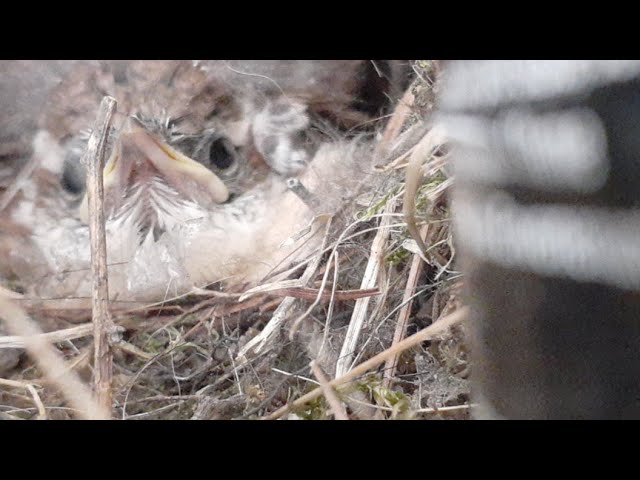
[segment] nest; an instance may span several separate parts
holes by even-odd
[[[415,79],[389,119],[375,147],[377,180],[332,217],[318,219],[325,228],[324,249],[270,283],[247,290],[222,291],[214,286],[171,301],[131,308],[111,304],[112,329],[109,348],[113,356],[108,387],[115,419],[256,419],[260,418],[329,419],[467,418],[469,410],[468,368],[463,325],[459,322],[461,274],[456,272],[447,198],[451,183],[447,167],[448,153],[443,139],[428,124],[437,94],[438,64],[431,61],[414,61]],[[30,321],[22,315],[22,309],[45,332],[39,348],[19,337],[0,336],[0,363],[10,364],[0,380],[0,417],[10,419],[64,419],[87,415],[68,399],[81,397],[101,369],[100,359],[94,362],[94,327],[86,304],[71,310],[51,302],[26,301],[15,293],[16,285],[6,284],[0,294],[0,316],[11,322]],[[75,380],[59,382],[38,356],[51,346],[61,361],[60,372]],[[25,344],[33,355],[22,355]]]

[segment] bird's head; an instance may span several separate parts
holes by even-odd
[[[144,66],[151,72],[140,71],[137,62],[130,62],[125,70],[111,69],[111,74],[103,79],[101,70],[87,67],[79,72],[80,78],[73,78],[59,88],[43,119],[43,127],[64,150],[62,184],[69,193],[79,199],[84,196],[86,172],[82,160],[90,133],[86,127],[91,125],[99,99],[94,88],[85,88],[77,92],[79,81],[84,85],[103,84],[100,93],[109,93],[117,99],[118,107],[107,142],[107,158],[104,169],[105,213],[108,220],[128,220],[137,223],[141,232],[169,228],[176,223],[197,215],[247,190],[267,174],[266,165],[248,164],[253,151],[247,146],[248,122],[243,116],[245,105],[224,86],[207,76],[188,62],[145,62]],[[87,220],[86,196],[80,203],[80,218]]]
[[[160,125],[134,117],[125,118],[124,124],[108,143],[108,159],[104,167],[103,178],[105,205],[105,215],[108,221],[133,224],[140,232],[142,236],[150,231],[157,237],[159,233],[189,219],[202,217],[212,208],[229,200],[232,189],[239,189],[242,182],[238,182],[242,170],[240,153],[226,137],[211,130],[189,135],[175,133],[168,123]],[[87,198],[85,192],[85,181],[86,173],[77,151],[72,151],[66,157],[62,184],[71,192],[82,197],[79,208],[79,217],[88,224]]]

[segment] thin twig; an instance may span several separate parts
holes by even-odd
[[[198,401],[206,397],[203,395],[197,395],[159,395],[128,401],[129,405],[133,405],[141,403],[153,402],[162,401],[178,401],[182,400],[186,401],[190,400],[194,400]]]
[[[424,263],[419,255],[414,254],[413,257],[402,301],[404,305],[398,315],[392,345],[399,343],[405,336],[408,323],[413,303],[412,298],[415,292]],[[383,382],[383,388],[391,389],[393,379],[399,359],[399,354],[391,357],[386,361],[384,370],[385,372],[385,378]],[[429,225],[422,226],[420,234],[422,238],[426,237]]]
[[[38,410],[38,420],[47,420],[46,410],[42,401],[33,384],[27,384],[26,387],[30,393]]]
[[[281,296],[280,298],[275,298],[266,302],[259,306],[258,311],[261,313],[269,312],[273,311],[279,306],[282,301],[282,300]]]
[[[382,173],[400,169],[406,167],[406,161],[413,151],[419,142],[433,125],[433,123],[423,120],[406,129],[398,138],[395,143],[392,150],[387,157],[373,167],[374,171]]]
[[[50,298],[46,299],[22,297],[17,299],[17,303],[29,313],[35,316],[44,313],[49,316],[63,316],[67,319],[73,319],[74,322],[91,319],[91,311],[92,307],[90,298]],[[147,311],[152,308],[141,302],[134,302],[112,301],[110,305],[112,313],[125,314],[137,312],[141,310]]]
[[[104,209],[103,169],[105,164],[106,146],[112,118],[116,108],[116,100],[106,95],[100,105],[95,125],[88,143],[86,156],[84,160],[87,168],[87,194],[91,251],[92,295],[92,306],[94,329],[94,344],[95,348],[94,365],[94,389],[99,403],[103,408],[111,410],[112,405],[112,391],[111,387],[112,373],[112,354],[110,346],[110,338],[115,332],[115,326],[109,312],[108,297],[108,279]]]
[[[308,382],[319,386],[320,382],[317,381],[299,374],[292,373],[273,367],[270,369],[274,372],[290,377]]]
[[[390,144],[394,141],[401,131],[411,111],[415,98],[410,87],[405,92],[403,96],[398,103],[390,119],[387,124],[381,140],[377,143],[374,153],[374,158],[379,159],[385,156],[390,151]]]
[[[444,133],[442,129],[434,126],[423,138],[418,144],[411,155],[410,159],[405,172],[405,189],[403,203],[403,213],[407,226],[408,231],[417,244],[421,251],[425,252],[427,248],[419,233],[416,225],[415,210],[415,199],[417,192],[422,180],[422,164],[444,140]]]
[[[311,305],[294,321],[292,323],[289,334],[289,339],[293,341],[298,330],[304,319],[306,319],[320,302],[323,294],[326,294],[325,290],[326,284],[330,270],[330,266],[332,262],[332,258],[330,257],[327,263],[327,267],[324,272],[319,290],[316,297]]]
[[[468,313],[467,307],[463,307],[440,319],[424,329],[398,343],[354,368],[344,375],[329,382],[327,385],[331,387],[336,387],[352,381],[362,375],[386,361],[389,358],[399,353],[434,337],[442,333],[452,326],[461,322],[467,317]],[[317,398],[322,394],[322,388],[317,388],[289,404],[284,406],[267,416],[262,418],[268,420],[273,420],[279,418],[293,409],[300,407]]]
[[[139,357],[146,361],[152,359],[155,355],[148,353],[134,345],[128,342],[122,341],[117,342],[117,348],[123,351]]]
[[[268,76],[250,72],[242,71],[233,68],[229,65],[227,61],[224,61],[225,67],[234,73],[246,76],[256,77],[268,80],[270,82],[277,88],[284,97],[287,97],[286,93],[278,83],[277,81],[272,78]]]
[[[71,340],[84,337],[92,334],[93,330],[93,324],[88,323],[67,329],[41,334],[40,337],[48,343],[57,343],[68,340]],[[26,348],[27,343],[23,337],[17,336],[2,336],[0,339],[0,349],[13,348]]]
[[[253,308],[260,305],[264,302],[264,296],[252,298],[248,300],[240,303],[233,304],[221,305],[216,306],[212,312],[212,317],[222,317],[248,309]]]
[[[36,406],[38,410],[38,419],[41,420],[47,419],[46,410],[39,395],[36,390],[33,383],[4,379],[0,378],[0,385],[4,385],[17,388],[23,388],[29,391]]]
[[[320,387],[329,405],[336,420],[349,420],[349,418],[341,401],[340,401],[332,387],[328,385],[328,380],[320,368],[314,360],[309,364],[314,375],[320,384]]]
[[[427,408],[414,410],[415,413],[433,413],[446,412],[462,410],[467,410],[478,406],[475,404],[462,404],[464,405],[449,406],[437,408]]]
[[[381,294],[380,290],[376,288],[367,289],[335,290],[333,295],[329,292],[307,287],[295,286],[297,287],[283,287],[263,292],[267,295],[281,297],[292,297],[307,300],[314,300],[319,299],[323,301],[331,300],[333,296],[335,301],[347,301],[379,295]]]
[[[339,265],[340,263],[338,250],[334,250],[334,276],[330,302],[327,310],[323,334],[322,342],[316,358],[320,357],[324,351],[325,347],[326,347],[333,315],[335,300],[336,286],[337,288]],[[329,266],[327,264],[327,269]]]
[[[131,415],[127,417],[129,419],[149,417],[155,414],[157,414],[181,405],[185,402],[183,401],[178,401],[176,403],[164,406],[151,411],[138,413],[138,414]]]

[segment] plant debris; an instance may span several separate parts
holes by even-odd
[[[448,155],[441,139],[414,161],[413,205],[407,206],[407,179],[405,173],[413,150],[431,131],[429,124],[438,91],[438,61],[414,61],[414,80],[403,100],[413,99],[388,121],[396,131],[379,137],[376,181],[364,189],[328,222],[325,245],[306,281],[300,280],[305,264],[286,272],[272,285],[223,292],[215,284],[187,296],[148,306],[111,306],[114,324],[123,330],[121,339],[113,343],[113,418],[125,419],[266,419],[320,386],[326,394],[293,408],[284,419],[368,419],[469,418],[468,368],[463,325],[459,325],[398,353],[391,374],[379,366],[341,386],[331,386],[331,381],[417,332],[461,309],[458,295],[463,279],[456,269],[447,197],[452,183],[447,167]],[[20,419],[74,419],[75,413],[63,394],[26,355],[21,355],[19,339],[10,338],[0,322],[0,417]],[[92,377],[93,343],[89,309],[64,310],[53,304],[23,304],[24,308],[49,336],[64,361],[64,367],[89,385]],[[350,364],[341,363],[340,357],[356,307],[361,309],[357,335],[349,337]],[[278,311],[284,321],[258,348],[251,348]],[[368,282],[362,280],[371,261],[378,262]],[[14,293],[21,290],[7,279],[0,286]],[[370,257],[377,237],[377,258]],[[407,144],[412,132],[423,134]],[[411,213],[409,223],[402,211]],[[385,240],[379,239],[383,227]]]

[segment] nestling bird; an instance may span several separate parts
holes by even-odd
[[[108,142],[104,179],[109,290],[112,300],[158,300],[218,281],[251,282],[316,249],[321,235],[299,235],[316,215],[336,208],[363,178],[367,168],[366,144],[332,138],[311,127],[318,118],[336,128],[349,128],[372,119],[391,92],[394,63],[361,61],[295,62],[149,61],[80,62],[48,96],[33,143],[33,158],[38,167],[1,214],[0,253],[7,260],[0,268],[0,276],[17,277],[38,297],[86,297],[90,295],[90,254],[84,169],[81,160],[98,105],[104,95],[111,95],[119,102]],[[292,176],[316,199],[313,206],[286,186]]]

